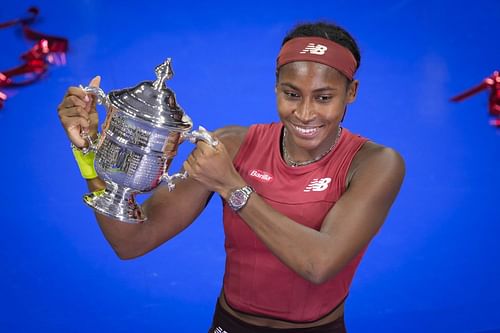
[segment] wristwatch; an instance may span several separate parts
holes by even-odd
[[[243,208],[247,203],[247,202],[250,197],[251,193],[255,192],[254,191],[253,188],[247,185],[241,188],[235,189],[237,190],[232,191],[227,201],[228,204],[231,209],[236,212]]]

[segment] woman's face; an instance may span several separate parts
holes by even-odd
[[[354,81],[349,84],[344,76],[336,70],[323,64],[307,61],[291,62],[283,66],[279,70],[276,88],[278,113],[282,122],[287,130],[287,149],[294,160],[303,161],[317,157],[329,149],[335,140],[339,125],[343,117],[346,105],[354,101],[359,81]]]

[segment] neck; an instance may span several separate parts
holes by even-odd
[[[308,165],[313,163],[321,159],[334,149],[340,137],[342,129],[339,125],[335,138],[333,142],[328,149],[307,160],[301,161],[294,160],[290,155],[286,147],[286,143],[287,131],[285,126],[283,131],[282,146],[283,160],[290,166],[295,167]]]

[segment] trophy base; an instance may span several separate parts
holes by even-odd
[[[131,223],[135,224],[145,222],[147,218],[141,208],[136,202],[134,196],[135,192],[128,188],[119,187],[115,184],[107,183],[106,189],[104,190],[88,193],[84,195],[83,199],[85,203],[99,213],[121,222]]]

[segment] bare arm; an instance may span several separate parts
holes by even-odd
[[[104,235],[119,257],[125,259],[133,258],[144,254],[152,250],[176,235],[190,225],[203,210],[212,192],[202,184],[192,178],[177,182],[175,192],[169,192],[167,188],[161,186],[156,189],[144,204],[143,208],[148,219],[144,224],[130,224],[116,221],[103,215],[96,213],[96,218]],[[78,147],[83,147],[86,143],[80,136],[81,131],[87,131],[92,136],[96,136],[98,117],[95,107],[95,100],[88,97],[81,88],[70,87],[58,108],[59,117],[69,139]],[[240,127],[229,127],[218,130],[214,133],[223,144],[227,146],[234,156],[247,129]],[[101,179],[95,178],[87,181],[88,189],[92,191],[103,189],[106,185]],[[89,85],[98,86],[101,78],[97,77]]]
[[[337,273],[368,244],[382,225],[399,190],[404,173],[403,162],[399,155],[392,150],[384,149],[373,153],[366,160],[353,177],[350,186],[327,215],[319,231],[306,227],[291,220],[275,211],[258,196],[253,196],[246,207],[242,209],[240,215],[266,245],[286,264],[309,281],[316,283],[324,282]]]
[[[211,193],[194,180],[187,179],[177,183],[174,192],[169,192],[165,186],[159,186],[145,202],[142,207],[149,220],[140,224],[131,224],[117,221],[109,217],[96,213],[96,219],[105,237],[119,257],[123,259],[131,259],[142,255],[154,249],[173,237],[189,226],[201,212],[205,206]],[[104,188],[103,181],[96,179],[88,182],[89,189],[94,190]],[[99,181],[102,185],[94,186]]]
[[[272,208],[256,193],[252,194],[246,206],[238,212],[253,231],[280,260],[303,277],[314,283],[323,283],[338,272],[367,245],[382,225],[398,192],[404,176],[404,162],[398,153],[391,149],[370,144],[366,144],[356,157],[349,187],[326,216],[319,231],[304,226],[290,219]],[[246,185],[244,181],[235,170],[225,177],[224,183],[210,181],[214,189],[227,199],[232,189]],[[200,174],[195,176],[203,182],[209,182],[208,178]]]
[[[148,219],[144,224],[130,224],[117,222],[103,215],[96,214],[96,218],[103,233],[119,257],[125,259],[133,258],[144,254],[163,244],[189,226],[203,210],[212,192],[193,178],[189,177],[178,182],[174,191],[170,192],[163,186],[158,187],[142,206]],[[217,130],[214,134],[231,152],[231,158],[235,155],[247,128],[231,126]],[[88,186],[92,189],[94,185],[93,179]],[[101,186],[95,188],[102,188],[103,184],[101,180]]]

